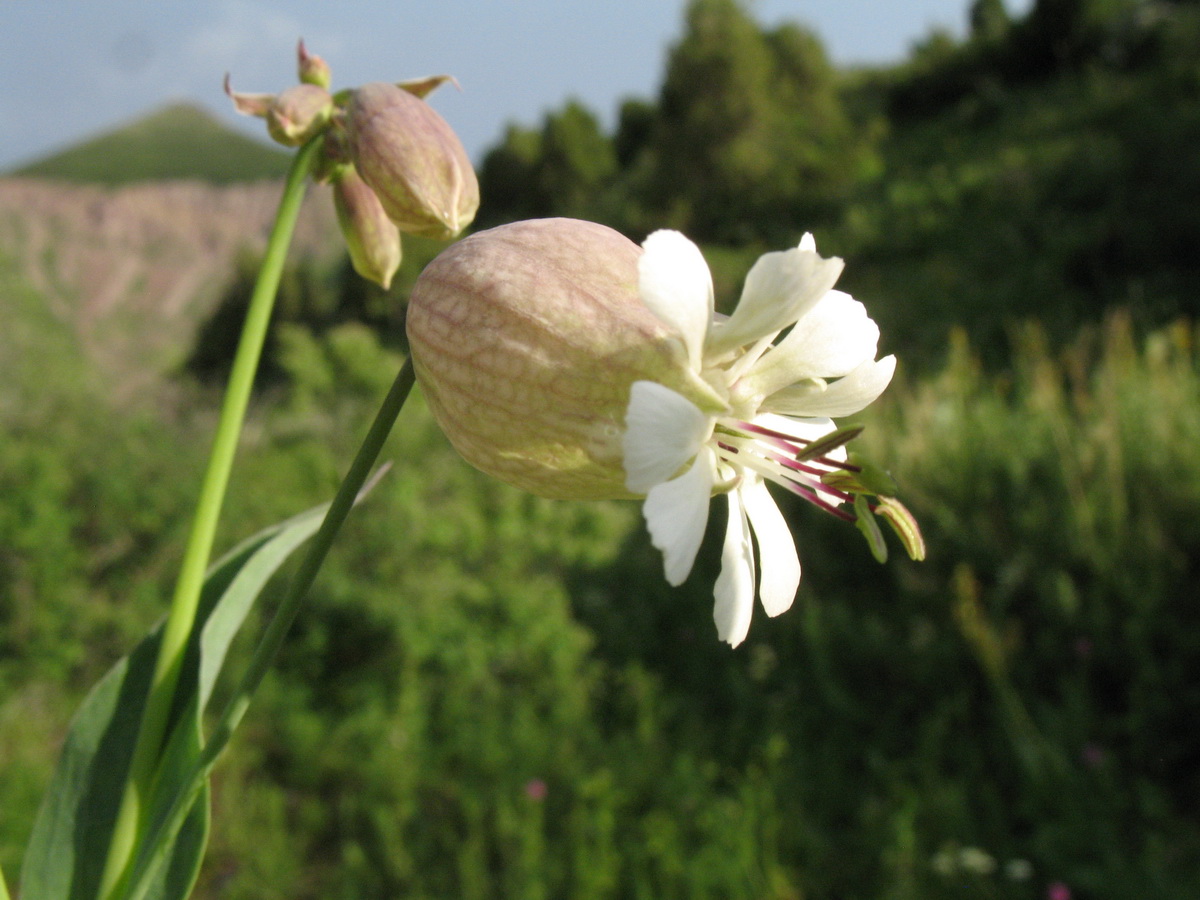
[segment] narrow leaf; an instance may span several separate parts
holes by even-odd
[[[228,646],[248,610],[282,560],[325,524],[330,507],[321,507],[281,525],[278,536],[254,555],[239,571],[223,593],[220,604],[206,620],[199,646],[203,652],[200,668],[199,691],[191,694],[187,713],[173,734],[160,762],[156,783],[152,792],[153,813],[127,883],[129,900],[185,897],[188,891],[175,893],[172,885],[183,882],[180,868],[170,854],[192,824],[186,817],[208,790],[207,775],[228,741],[212,738],[201,746],[199,709],[206,705]],[[386,463],[362,484],[351,504],[362,501],[391,466]],[[252,695],[237,693],[238,702],[248,705]],[[163,876],[169,880],[165,889],[161,889]]]
[[[135,873],[159,855],[168,860],[145,895],[150,900],[187,897],[197,876],[207,837],[207,784],[196,802],[167,853],[158,854],[161,830],[177,795],[185,789],[186,781],[202,750],[201,711],[206,707],[232,641],[269,580],[290,554],[316,531],[327,507],[319,507],[279,525],[275,536],[260,546],[235,572],[208,615],[204,615],[199,640],[189,647],[188,660],[199,662],[186,670],[197,675],[187,686],[187,707],[164,752],[148,802],[149,824],[135,861]],[[189,871],[177,848],[181,842],[197,843],[193,868]],[[205,821],[196,818],[199,808],[205,811]]]
[[[73,720],[56,770],[39,811],[22,865],[20,896],[23,900],[92,900],[97,893],[114,822],[155,663],[162,627],[160,622],[126,657],[118,661],[86,697]],[[265,530],[233,550],[210,568],[201,599],[193,641],[185,659],[172,726],[173,735],[155,787],[147,801],[150,820],[173,798],[171,775],[200,753],[200,716],[231,640],[268,578],[297,546],[318,528],[324,511],[322,507]],[[203,853],[208,831],[208,790],[198,798],[170,850],[166,867],[148,896],[156,900],[182,900],[191,891]]]

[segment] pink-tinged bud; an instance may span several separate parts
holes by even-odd
[[[475,467],[538,495],[557,498],[590,499],[629,497],[621,445],[632,383],[651,379],[690,396],[707,390],[692,373],[682,341],[643,303],[638,290],[638,260],[643,250],[616,231],[594,223],[568,219],[522,221],[477,233],[449,247],[426,267],[413,288],[407,315],[407,331],[417,376],[432,411],[452,444]]]
[[[371,83],[353,92],[346,106],[345,127],[349,154],[364,181],[375,191],[389,217],[402,231],[442,239],[454,237],[473,220],[479,203],[479,186],[469,159],[456,134],[438,113],[412,93],[393,84]]]
[[[301,84],[285,90],[274,98],[266,117],[268,131],[272,138],[286,146],[301,146],[327,126],[334,109],[332,96],[322,88],[309,84]]]
[[[313,85],[303,84],[288,89],[277,95],[236,93],[231,89],[230,76],[226,75],[224,86],[226,94],[230,97],[239,113],[267,119],[267,129],[273,139],[286,146],[301,146],[327,126],[334,112],[334,102],[330,94],[322,88]]]
[[[329,66],[324,59],[319,56],[308,53],[303,40],[298,43],[298,75],[300,82],[328,90],[331,82],[331,74]]]
[[[332,183],[334,201],[338,219],[354,269],[359,275],[387,289],[401,261],[401,243],[399,231],[387,216],[374,192],[358,175],[353,166],[344,166],[334,177]]]

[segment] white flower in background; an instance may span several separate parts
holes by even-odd
[[[871,516],[865,500],[855,505],[858,516],[838,507],[866,491],[854,481],[859,467],[848,465],[843,445],[858,431],[838,431],[831,418],[855,414],[876,399],[894,376],[895,357],[875,360],[879,331],[860,303],[832,288],[843,267],[839,259],[821,259],[809,234],[796,249],[763,255],[751,269],[736,309],[728,318],[715,315],[711,275],[697,246],[676,231],[658,231],[645,240],[637,268],[642,302],[684,342],[689,366],[720,400],[704,409],[671,388],[646,379],[632,384],[623,443],[627,488],[646,497],[643,510],[652,541],[663,553],[666,579],[679,586],[690,573],[705,530],[710,497],[725,492],[730,503],[720,573],[716,584],[714,618],[720,639],[737,647],[749,631],[755,588],[768,615],[775,616],[792,606],[802,572],[790,530],[764,483],[768,480],[847,520]],[[892,508],[874,507],[896,527],[893,515],[916,527],[898,503]],[[757,570],[751,535],[758,548]],[[914,557],[914,541],[905,540]]]

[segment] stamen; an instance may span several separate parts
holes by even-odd
[[[841,500],[851,500],[851,496],[837,489],[828,487],[817,480],[814,482],[799,476],[808,474],[804,469],[811,468],[785,457],[781,459],[773,454],[763,456],[753,452],[741,453],[737,447],[728,447],[729,453],[739,455],[735,464],[754,472],[824,510],[846,521],[855,521],[855,515],[841,509],[822,497],[821,493],[829,494]],[[751,445],[746,450],[759,449]],[[821,475],[819,471],[813,474]]]
[[[751,434],[768,439],[760,442],[766,444],[771,444],[797,457],[803,453],[799,445],[811,445],[814,441],[789,435],[766,427],[739,421],[735,422],[725,421],[720,424],[729,434],[736,435],[739,430],[749,435]],[[834,468],[857,473],[862,471],[861,467],[826,456],[813,458],[811,461],[830,468]]]
[[[856,516],[849,512],[833,505],[824,500],[814,492],[796,485],[795,492],[810,502],[829,513],[847,522],[852,522],[856,521]]]
[[[760,449],[751,443],[742,448],[734,448],[737,455],[736,461],[727,456],[723,457],[737,466],[751,469],[769,480],[782,484],[786,486],[785,482],[805,480],[785,468],[769,456],[762,455]],[[748,452],[743,453],[742,449]]]
[[[782,458],[769,454],[768,458],[789,469],[815,476],[819,479],[824,474],[821,470],[803,463],[798,462],[789,458]],[[837,497],[842,500],[848,501],[853,499],[852,495],[835,488],[822,484],[822,490]]]
[[[779,439],[792,444],[800,444],[807,445],[811,443],[811,440],[805,439],[790,435],[759,425],[743,422],[736,422],[738,428],[747,432]]]
[[[827,498],[835,498],[839,502],[853,502],[852,494],[824,483],[822,478],[833,471],[861,472],[861,467],[825,456],[799,459],[807,454],[804,448],[840,437],[834,433],[813,441],[763,426],[737,420],[723,419],[716,424],[715,432],[724,439],[712,438],[718,457],[731,465],[752,471],[844,521],[855,522],[858,516]],[[858,432],[847,432],[844,440],[839,440],[830,450],[855,437]]]
[[[826,473],[818,468],[799,461],[792,457],[766,452],[766,457],[792,470],[815,476],[819,478]]]

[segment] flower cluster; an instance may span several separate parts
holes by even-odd
[[[265,118],[269,135],[284,146],[300,146],[319,136],[323,140],[317,178],[331,184],[338,219],[355,271],[387,289],[401,261],[401,231],[445,240],[458,235],[473,219],[479,204],[479,184],[464,147],[447,122],[423,100],[431,91],[451,78],[438,76],[391,84],[378,82],[331,95],[329,66],[319,57],[309,53],[301,41],[298,51],[299,84],[275,95],[234,93],[227,77],[225,87],[238,112]]]
[[[422,272],[409,302],[408,335],[417,375],[435,415],[453,444],[476,467],[537,494],[565,498],[644,497],[644,514],[653,543],[663,552],[666,578],[676,586],[689,576],[705,530],[711,496],[726,494],[730,509],[713,611],[719,637],[735,646],[746,637],[756,591],[769,616],[790,607],[800,580],[800,562],[787,523],[765,486],[771,481],[834,515],[857,523],[880,559],[887,552],[875,516],[892,526],[914,559],[925,553],[919,531],[885,475],[847,453],[845,446],[861,429],[836,427],[832,419],[857,412],[872,402],[892,380],[895,358],[875,359],[879,331],[860,303],[833,288],[843,263],[819,256],[809,235],[794,249],[764,255],[750,271],[739,303],[729,317],[716,314],[711,277],[698,248],[678,232],[655,232],[639,247],[610,229],[575,219],[525,221],[479,233],[450,247]]]

